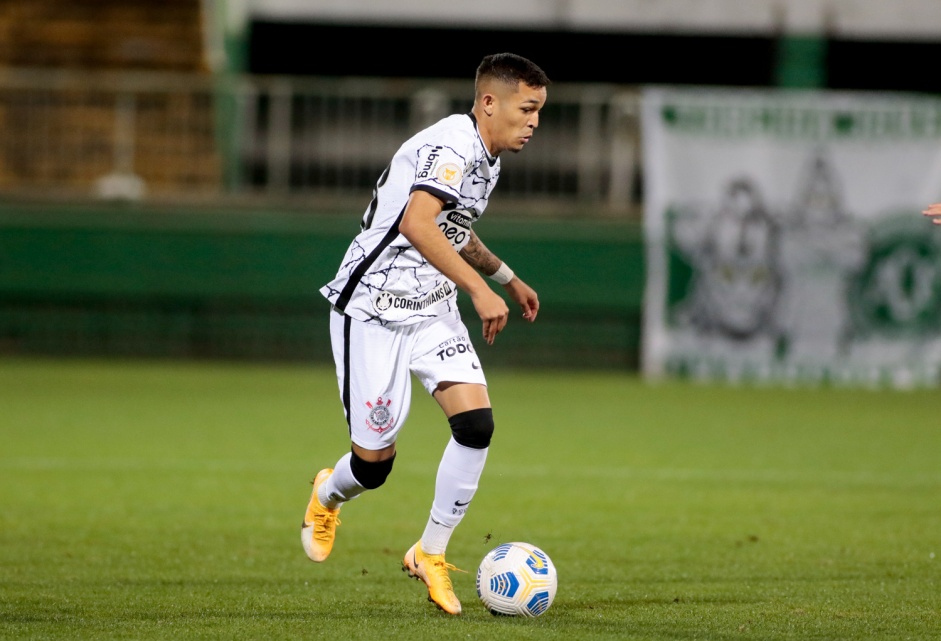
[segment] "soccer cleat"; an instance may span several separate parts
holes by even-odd
[[[445,554],[433,555],[423,553],[419,540],[405,555],[402,569],[407,572],[410,577],[423,581],[427,586],[429,595],[428,600],[433,602],[441,609],[453,615],[461,614],[461,604],[453,591],[453,587],[448,572],[452,570],[464,572],[454,566],[445,562]]]
[[[340,508],[330,509],[322,505],[318,497],[318,489],[329,477],[333,473],[333,469],[327,468],[320,471],[315,477],[311,496],[302,525],[301,538],[305,552],[312,561],[321,562],[328,557],[332,549],[335,537],[336,527],[341,524],[338,518]]]

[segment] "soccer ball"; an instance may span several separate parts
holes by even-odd
[[[557,574],[555,566],[547,554],[534,545],[523,542],[512,542],[499,545],[484,556],[478,568],[476,582],[477,594],[484,606],[494,615],[537,617],[546,612],[552,603],[557,589]]]

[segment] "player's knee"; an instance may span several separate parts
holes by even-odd
[[[376,489],[384,483],[391,471],[394,463],[395,453],[392,457],[382,461],[367,461],[361,458],[353,451],[350,461],[351,470],[354,477],[361,486],[368,490]]]
[[[493,412],[491,408],[480,408],[455,414],[449,418],[453,438],[460,445],[475,449],[485,449],[489,447],[494,430]]]

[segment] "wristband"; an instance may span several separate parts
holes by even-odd
[[[506,263],[501,262],[500,266],[495,273],[494,273],[488,277],[501,285],[506,285],[513,279],[515,275],[512,269],[507,266]]]

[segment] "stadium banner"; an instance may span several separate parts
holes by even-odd
[[[930,203],[941,201],[941,100],[919,95],[815,91],[650,87],[642,93],[646,266],[642,361],[644,376],[747,382],[911,388],[939,385],[941,375],[941,230],[919,213]]]

